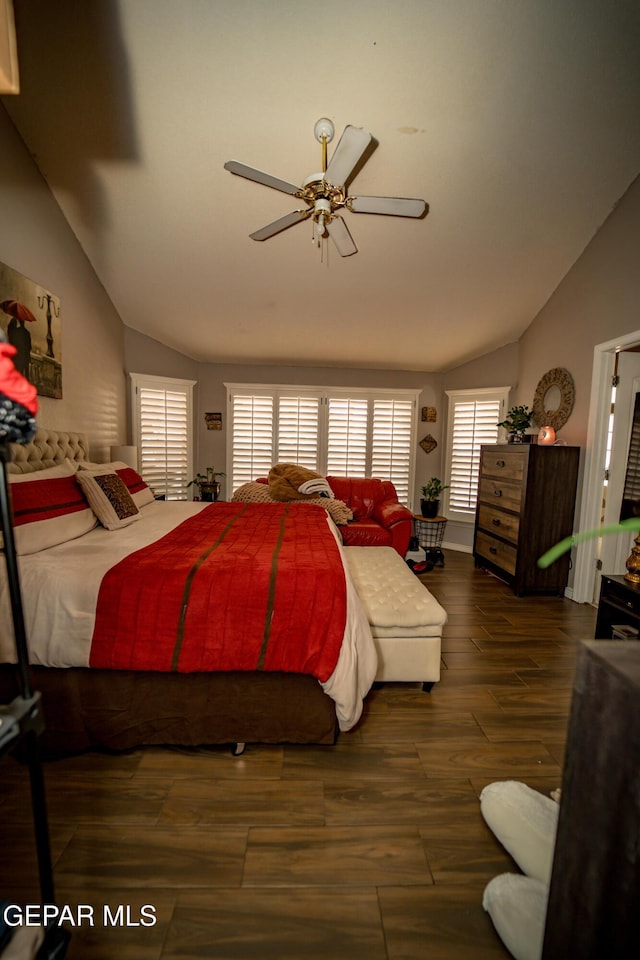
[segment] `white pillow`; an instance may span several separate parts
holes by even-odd
[[[77,469],[71,461],[66,460],[61,465],[30,473],[9,475],[9,484],[14,520],[14,536],[17,554],[30,554],[84,535],[96,526],[97,520],[75,480]]]
[[[129,492],[126,485],[117,473],[92,473],[79,471],[76,478],[86,497],[91,508],[102,525],[109,530],[119,529],[139,519],[140,513]]]
[[[559,811],[559,805],[550,798],[517,781],[505,781],[488,784],[480,794],[481,812],[488,825],[525,874],[546,883],[550,883]]]
[[[138,472],[125,463],[120,461],[100,464],[87,461],[79,461],[79,472],[90,472],[94,474],[107,473],[117,473],[125,483],[136,505],[139,509],[155,500],[155,496],[151,488],[147,485]]]
[[[537,879],[517,874],[502,874],[491,880],[485,888],[482,904],[484,909],[488,912],[495,928],[505,946],[516,960],[539,960],[542,956],[549,887]]]

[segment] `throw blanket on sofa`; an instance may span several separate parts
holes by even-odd
[[[168,534],[120,561],[105,574],[99,591],[89,665],[98,668],[189,672],[228,670],[276,670],[311,674],[323,683],[330,677],[337,663],[346,623],[346,584],[338,547],[327,525],[325,511],[307,504],[276,504],[269,510],[246,503],[219,503],[186,520]]]

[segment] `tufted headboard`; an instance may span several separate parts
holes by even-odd
[[[26,444],[11,444],[13,459],[7,466],[7,473],[30,473],[60,464],[67,458],[73,461],[83,461],[89,459],[89,449],[88,440],[86,434],[50,430],[43,428],[38,428],[33,440]]]

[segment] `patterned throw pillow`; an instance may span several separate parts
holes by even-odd
[[[135,503],[139,509],[148,504],[154,502],[155,497],[153,492],[138,473],[124,462],[116,461],[101,464],[88,461],[79,461],[79,473],[89,472],[95,475],[103,473],[116,473],[122,479]]]
[[[79,472],[76,477],[93,511],[100,522],[106,529],[113,530],[121,528],[140,518],[140,513],[129,492],[125,483],[116,473],[106,473],[94,474],[87,472]]]

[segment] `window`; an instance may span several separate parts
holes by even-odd
[[[415,420],[418,391],[376,391],[356,389],[227,384],[230,413],[230,441],[229,459],[232,489],[266,474],[275,462],[295,462],[325,475],[372,476],[392,480],[401,502],[408,503],[413,486]]]
[[[446,391],[449,398],[447,447],[445,474],[445,483],[449,485],[448,496],[448,515],[453,519],[470,522],[475,519],[480,458],[480,445],[495,443],[498,436],[498,422],[504,419],[509,387],[469,391]]]
[[[132,395],[133,440],[138,447],[141,476],[157,495],[173,500],[187,500],[187,485],[193,477],[193,456],[192,449],[193,419],[192,415],[193,403],[192,395],[195,382],[168,378],[155,378],[131,373]]]

